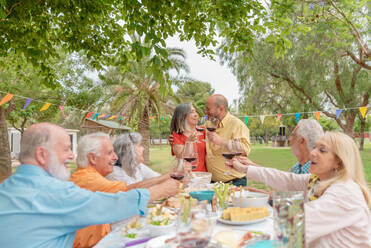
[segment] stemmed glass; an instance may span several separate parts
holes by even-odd
[[[198,156],[196,142],[188,141],[185,144],[183,151],[182,157],[185,161],[189,162],[192,166],[192,170],[196,169],[197,167],[198,161]]]
[[[228,145],[222,147],[222,154],[223,156],[226,160],[225,164],[226,164],[227,169],[224,173],[224,175],[231,175],[230,168],[229,170],[229,165],[233,164],[232,163],[231,159],[232,160],[236,153],[234,149],[234,140],[230,140],[228,143]]]
[[[211,238],[213,230],[215,223],[210,216],[210,214],[207,209],[207,204],[200,204],[196,206],[193,206],[193,199],[191,198],[189,199],[185,199],[178,213],[177,224],[176,233],[177,231],[177,240],[180,248],[203,248],[207,246]]]
[[[211,132],[215,132],[218,124],[218,119],[214,117],[209,117],[208,121],[206,122],[206,126],[207,130]]]
[[[184,160],[182,159],[175,159],[173,162],[173,169],[171,174],[170,175],[171,178],[178,180],[182,180],[184,178],[185,174],[184,165],[183,167]]]
[[[204,131],[205,121],[205,117],[200,117],[198,123],[197,127],[196,125],[196,129],[198,132],[202,132]]]
[[[235,153],[235,155],[236,157],[241,156],[244,152],[244,151],[241,138],[237,138],[233,139],[233,149]]]

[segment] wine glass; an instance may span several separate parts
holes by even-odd
[[[207,130],[211,132],[215,132],[218,125],[218,119],[214,117],[209,117],[207,123],[206,121],[206,126]]]
[[[179,211],[178,210],[176,233],[178,243],[180,248],[203,248],[207,246],[211,238],[215,221],[213,221],[208,210],[206,204],[200,204],[196,206],[193,206],[193,198],[188,198],[190,199],[185,199]]]
[[[202,132],[204,131],[205,121],[205,117],[200,117],[198,123],[197,127],[196,125],[196,129],[198,132]]]
[[[182,180],[184,178],[185,174],[183,163],[184,163],[183,159],[179,159],[177,158],[172,162],[173,166],[172,167],[173,169],[170,175],[171,178],[178,180]]]
[[[243,143],[241,139],[242,138],[236,138],[234,139],[233,140],[233,149],[235,153],[235,155],[236,157],[241,156],[244,152]]]
[[[189,162],[192,166],[192,170],[196,169],[197,167],[198,161],[198,156],[196,142],[188,141],[184,145],[182,157],[185,161]]]
[[[226,164],[227,169],[224,173],[224,175],[231,175],[231,173],[229,167],[232,163],[232,160],[236,153],[234,149],[235,145],[234,144],[234,140],[230,140],[228,143],[228,145],[222,147],[222,155],[226,160],[225,164]]]

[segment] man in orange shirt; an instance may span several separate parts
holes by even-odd
[[[112,172],[114,163],[117,159],[112,143],[110,140],[108,135],[103,133],[94,133],[82,137],[79,142],[78,147],[78,153],[76,161],[78,166],[78,168],[71,176],[70,180],[80,187],[94,192],[98,191],[110,193],[115,193],[119,191],[125,191],[137,188],[152,188],[159,187],[161,191],[165,190],[163,186],[167,184],[171,179],[168,175],[147,180],[127,186],[124,182],[108,180],[104,177]],[[111,231],[110,223],[100,225],[90,226],[77,231],[74,242],[73,247],[92,247],[101,239]]]

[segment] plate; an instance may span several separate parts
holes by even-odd
[[[268,216],[269,217],[264,217],[264,218],[248,221],[243,221],[239,222],[227,220],[225,220],[220,217],[217,218],[218,222],[229,225],[247,225],[261,222],[267,219],[268,218],[270,217]]]
[[[176,236],[174,235],[176,234],[167,234],[169,235],[165,235],[157,237],[152,239],[148,242],[147,243],[146,248],[159,248],[164,246],[166,240],[171,238]]]

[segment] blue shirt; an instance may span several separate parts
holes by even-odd
[[[70,182],[62,181],[53,177],[40,167],[32,165],[21,165],[14,174],[0,185],[0,247],[8,248],[33,247],[51,247],[56,248],[61,247],[72,247],[76,231],[87,226],[114,222],[128,218],[132,216],[144,214],[149,200],[149,191],[145,189],[138,189],[114,194],[99,192],[93,192],[82,189]]]
[[[291,167],[290,171],[297,174],[308,174],[309,172],[309,170],[311,163],[310,159],[309,161],[307,161],[304,165],[300,165],[300,164],[301,163],[297,162]]]

